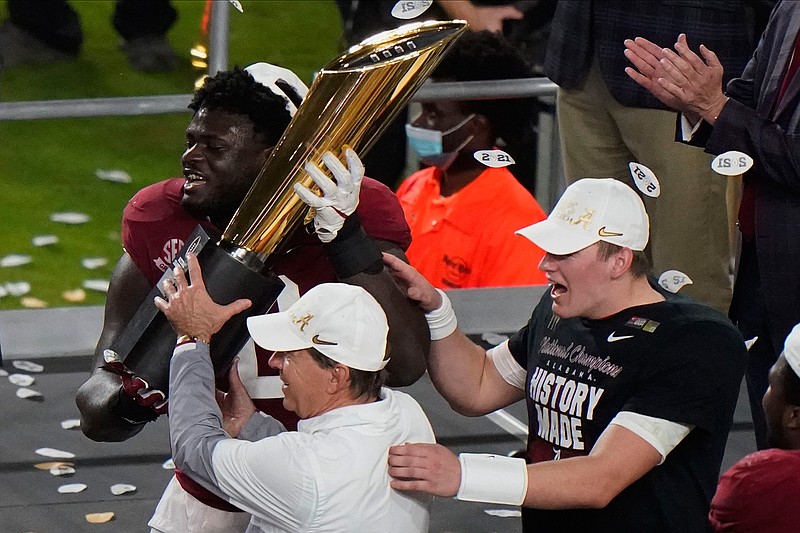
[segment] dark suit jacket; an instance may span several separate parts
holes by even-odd
[[[574,89],[581,85],[596,53],[604,80],[613,97],[624,106],[667,109],[659,101],[625,74],[624,68],[630,65],[623,53],[625,39],[641,36],[661,46],[672,47],[681,31],[686,33],[690,45],[695,51],[701,42],[717,53],[729,79],[741,73],[755,46],[753,26],[751,2],[743,0],[560,0],[557,6],[552,26],[544,68],[545,74],[563,89]]]
[[[776,6],[756,51],[741,77],[730,82],[726,90],[729,100],[712,128],[701,129],[692,140],[692,144],[705,142],[707,153],[718,154],[731,150],[743,151],[754,159],[754,166],[745,176],[749,186],[753,186],[755,194],[755,238],[761,286],[772,333],[773,345],[779,350],[793,325],[800,322],[800,74],[794,76],[781,103],[775,108],[779,88],[791,57],[795,37],[800,29],[800,1],[784,0]]]

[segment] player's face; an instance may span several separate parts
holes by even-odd
[[[614,312],[607,297],[607,285],[610,278],[610,260],[599,259],[597,243],[577,252],[567,255],[557,255],[546,253],[538,267],[544,272],[550,284],[553,313],[562,318],[581,317],[598,319],[608,316]]]
[[[422,103],[422,112],[412,122],[412,126],[445,132],[442,138],[442,148],[444,152],[456,151],[471,135],[469,120],[471,114],[462,108],[458,102],[444,101]]]
[[[271,367],[280,371],[280,378],[283,382],[282,390],[284,394],[283,406],[288,410],[294,412],[303,420],[317,415],[323,412],[330,397],[327,393],[327,387],[330,380],[331,370],[323,368],[316,362],[308,349],[289,352],[277,352],[272,355],[269,361]]]
[[[269,151],[262,138],[254,133],[252,122],[247,116],[216,109],[201,108],[195,115],[186,130],[186,147],[182,157],[183,174],[186,180],[183,190],[182,206],[199,219],[207,217],[219,225],[226,225],[239,206],[263,166]]]
[[[784,411],[787,405],[784,388],[785,373],[791,371],[784,357],[782,355],[770,370],[768,380],[769,386],[762,400],[762,406],[766,416],[767,434],[768,443],[770,447],[774,447],[783,448],[787,447],[784,429],[782,420]]]

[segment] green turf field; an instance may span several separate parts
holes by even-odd
[[[14,267],[0,267],[0,286],[13,281],[28,281],[32,290],[24,297],[40,299],[50,307],[103,304],[104,293],[87,290],[85,301],[70,304],[62,294],[79,288],[86,279],[107,279],[121,252],[119,233],[120,214],[126,202],[140,187],[180,173],[180,154],[183,143],[183,131],[191,115],[178,115],[12,122],[0,122],[0,259],[12,254],[32,256],[32,263]],[[167,36],[185,62],[175,73],[144,74],[131,69],[118,48],[119,40],[111,25],[113,1],[97,0],[69,2],[80,12],[85,44],[79,60],[54,65],[0,70],[0,101],[170,94],[189,94],[200,72],[190,67],[188,51],[200,35],[199,27],[205,1],[197,0],[172,1],[179,12],[179,20]],[[229,63],[244,66],[257,61],[267,61],[289,67],[308,81],[313,72],[338,54],[341,30],[338,12],[333,1],[299,1],[241,0],[245,13],[230,9]],[[91,216],[90,222],[79,225],[65,225],[49,221],[51,212],[76,211]],[[131,183],[124,184],[101,180],[94,176],[97,169],[123,169],[133,178]],[[80,265],[83,258],[106,257],[108,265],[91,271]],[[36,248],[31,240],[38,235],[57,235],[59,244]],[[22,298],[9,295],[0,298],[0,309],[23,308]],[[5,2],[1,2],[0,17],[5,20]]]

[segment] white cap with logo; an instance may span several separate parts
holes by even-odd
[[[567,255],[578,251],[599,241],[603,241],[638,251],[645,250],[649,237],[649,219],[642,200],[632,188],[617,180],[610,178],[584,178],[573,183],[566,189],[547,219],[521,229],[516,232],[530,240],[545,251],[555,255]]]
[[[306,293],[285,312],[267,314],[248,318],[247,325],[253,340],[260,346],[268,350],[282,352],[314,348],[332,360],[355,369],[371,372],[383,369],[389,360],[385,358],[387,346],[388,324],[386,316],[380,304],[362,287],[339,283],[328,283],[316,286]]]
[[[799,378],[800,376],[800,324],[796,324],[786,339],[784,346],[783,354],[790,367]]]
[[[308,91],[307,87],[296,74],[285,68],[263,62],[259,62],[246,67],[244,70],[251,74],[256,81],[268,88],[275,94],[286,99],[286,108],[292,117],[296,114],[297,107],[290,97],[286,93],[284,89],[280,87],[280,84],[285,84],[291,87],[301,99],[305,98]]]

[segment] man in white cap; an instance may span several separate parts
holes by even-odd
[[[389,462],[394,487],[473,501],[523,505],[523,530],[540,532],[587,531],[706,531],[710,497],[715,487],[747,357],[742,338],[726,318],[714,310],[663,290],[646,275],[648,268],[643,251],[648,241],[648,219],[642,200],[628,185],[612,179],[583,179],[569,186],[547,219],[518,231],[547,252],[540,264],[552,287],[534,310],[528,323],[507,341],[487,352],[474,344],[460,331],[448,299],[408,266],[385,257],[386,263],[427,313],[433,341],[427,367],[437,389],[459,413],[478,417],[526,398],[529,416],[528,460],[489,455],[461,454],[459,458],[441,446],[416,444],[392,447]]]
[[[170,366],[170,434],[175,464],[196,481],[252,515],[248,531],[361,532],[366,531],[427,532],[431,496],[401,493],[391,488],[386,457],[389,446],[406,442],[434,442],[433,430],[418,403],[406,394],[381,387],[387,356],[388,322],[380,304],[363,288],[339,283],[321,284],[310,290],[286,311],[248,318],[248,329],[257,344],[274,352],[268,364],[280,371],[285,407],[301,416],[298,431],[263,437],[280,429],[275,419],[260,416],[240,382],[235,365],[231,371],[231,391],[215,400],[213,366],[209,356],[208,340],[232,316],[249,307],[249,300],[239,300],[226,306],[216,305],[205,290],[199,264],[192,254],[188,262],[190,286],[182,269],[177,269],[175,281],[156,302],[180,336]]]
[[[783,351],[769,373],[769,385],[762,402],[766,419],[768,444],[770,448],[748,455],[736,463],[722,476],[712,502],[709,517],[714,532],[785,533],[797,532],[798,526],[797,516],[788,510],[795,508],[800,492],[800,323],[792,329],[786,340]]]
[[[139,191],[124,209],[121,234],[124,252],[112,276],[106,304],[104,325],[94,356],[92,375],[76,394],[83,432],[95,441],[122,441],[138,433],[146,423],[167,410],[163,392],[150,389],[146,382],[129,372],[112,373],[104,364],[103,351],[112,346],[149,292],[169,267],[198,223],[213,235],[222,232],[241,203],[308,90],[299,78],[287,69],[265,63],[257,63],[244,69],[236,68],[215,74],[196,92],[189,107],[195,112],[185,132],[185,146],[181,159],[184,176],[157,182]],[[386,186],[363,176],[364,170],[355,152],[347,155],[347,168],[331,153],[323,157],[337,184],[315,167],[310,169],[325,191],[326,199],[304,195],[304,201],[323,202],[312,225],[300,228],[286,238],[284,252],[271,255],[267,267],[286,278],[287,286],[302,294],[320,283],[341,281],[365,287],[387,311],[393,356],[387,367],[387,383],[392,386],[410,385],[425,372],[424,356],[428,347],[428,333],[423,314],[405,298],[381,263],[381,250],[403,257],[411,235],[396,197]],[[245,530],[250,518],[234,506],[211,493],[177,470],[149,525],[158,531],[217,533]],[[269,352],[251,348],[240,360],[242,379],[259,409],[279,419],[289,429],[295,429],[298,417],[283,407],[281,384],[276,371],[268,366]]]

